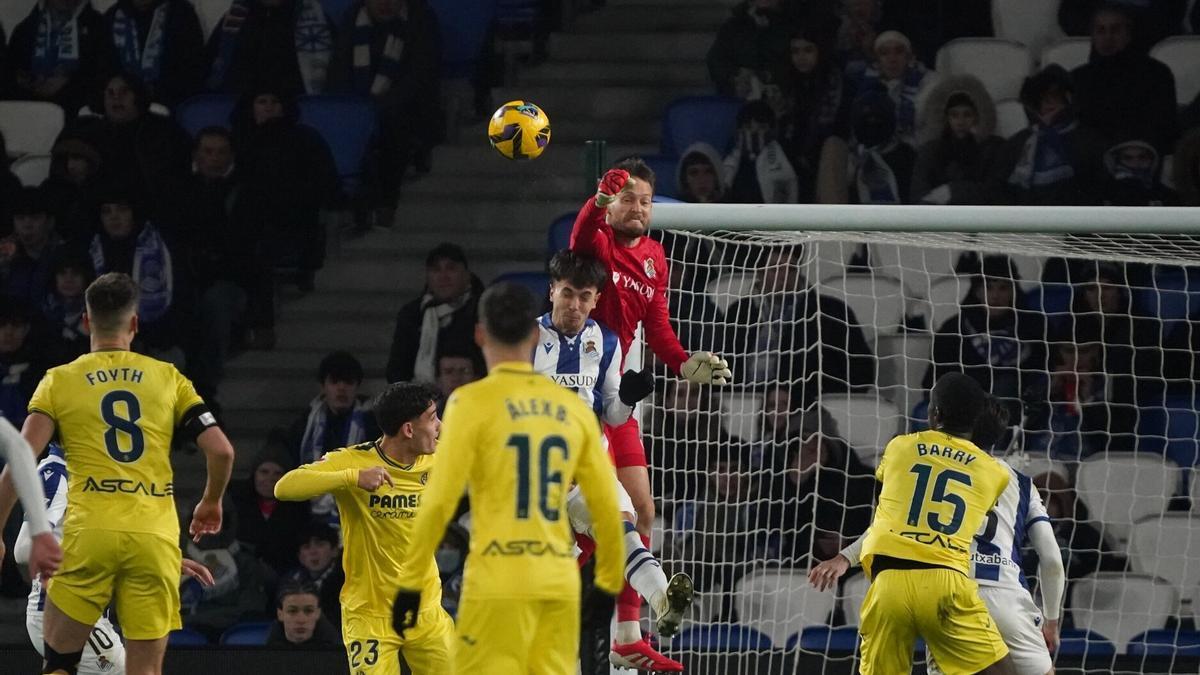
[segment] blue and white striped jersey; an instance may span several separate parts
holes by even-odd
[[[48,518],[54,535],[61,542],[63,534],[62,525],[67,507],[67,493],[68,489],[67,470],[62,448],[54,444],[50,444],[47,456],[37,465],[38,473],[42,482]],[[22,524],[13,553],[18,562],[24,564],[28,563],[31,544],[28,520]],[[44,610],[45,597],[44,588],[38,579],[31,579],[31,590],[28,601],[27,612],[40,612]]]
[[[606,327],[590,318],[586,320],[584,327],[578,335],[568,336],[558,331],[552,323],[550,312],[538,319],[539,341],[534,348],[533,361],[534,370],[548,376],[560,385],[576,391],[604,422],[614,426],[626,422],[632,413],[632,408],[621,402],[618,394],[621,376],[622,353],[617,335]]]
[[[1020,550],[1026,539],[1028,528],[1036,521],[1049,519],[1039,493],[1028,476],[1016,470],[1001,460],[1011,473],[1009,484],[989,513],[980,531],[972,540],[971,552],[973,577],[979,585],[1029,589],[1021,567],[1022,560]]]

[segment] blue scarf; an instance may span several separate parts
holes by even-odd
[[[911,138],[916,131],[916,110],[915,103],[922,84],[929,72],[921,62],[913,62],[906,70],[898,85],[889,86],[882,78],[877,68],[873,66],[866,71],[863,76],[864,91],[871,86],[877,86],[888,93],[895,105],[896,123],[896,135],[902,138]]]
[[[151,323],[162,318],[171,307],[173,296],[173,272],[171,255],[165,243],[152,224],[147,223],[137,237],[134,254],[131,277],[138,284],[140,296],[138,310],[140,320]],[[89,251],[97,276],[110,271],[105,260],[101,236],[97,234],[92,240]]]
[[[140,44],[138,27],[136,19],[119,6],[115,11],[112,28],[114,45],[124,71],[137,74],[147,83],[154,83],[160,80],[164,48],[164,39],[168,14],[168,2],[162,2],[154,11],[144,47]]]
[[[70,16],[64,21],[56,23],[52,12],[45,9],[45,0],[40,0],[36,10],[37,31],[31,65],[32,72],[35,77],[44,78],[59,74],[69,74],[78,70],[81,49],[78,17],[88,5],[87,0],[80,0],[79,4]]]
[[[294,39],[297,61],[306,92],[312,94],[321,93],[324,88],[333,42],[332,32],[319,0],[296,0],[300,5],[294,32]],[[223,85],[234,58],[239,34],[251,12],[247,0],[235,0],[221,22],[217,54],[210,73],[208,84],[211,89],[219,89]]]
[[[372,22],[364,5],[357,12],[352,34],[353,42],[353,82],[355,91],[362,95],[380,96],[387,93],[395,80],[399,77],[404,45],[403,39],[399,35],[399,27],[403,24],[401,20],[378,25]],[[376,29],[388,31],[385,44],[376,64],[371,49],[373,35]]]
[[[1029,136],[1024,145],[1021,156],[1008,180],[1009,184],[1026,189],[1050,186],[1069,180],[1076,175],[1067,152],[1066,137],[1076,126],[1076,122],[1068,116],[1050,125],[1035,123]]]
[[[855,150],[856,162],[855,185],[859,203],[864,204],[902,204],[895,174],[882,155],[895,147],[895,142],[890,142],[882,146],[869,147],[859,144]]]
[[[310,410],[300,445],[300,464],[313,463],[322,458],[328,451],[341,447],[346,447],[363,442],[365,438],[366,417],[368,413],[364,404],[360,401],[356,401],[343,438],[339,438],[333,447],[326,447],[325,440],[329,419],[329,410],[322,396],[317,396],[310,403]],[[336,528],[340,528],[340,519],[334,498],[330,493],[311,499],[310,506],[313,520],[325,523]]]

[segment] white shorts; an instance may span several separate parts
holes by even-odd
[[[594,538],[594,533],[592,529],[593,522],[584,497],[578,485],[574,485],[569,491],[567,497],[567,507],[569,520],[574,531]],[[621,484],[616,478],[614,473],[614,481],[617,492],[618,512],[632,514],[636,519],[636,513],[631,498]]]
[[[119,635],[107,618],[101,617],[95,625],[83,650],[82,657],[77,670],[78,675],[125,675],[125,650]],[[43,611],[37,609],[36,598],[31,594],[31,601],[26,614],[26,628],[31,641],[37,652],[44,657]],[[34,593],[40,595],[36,579]]]
[[[1044,675],[1052,669],[1052,660],[1041,631],[1044,619],[1027,590],[1014,588],[979,585],[979,595],[987,607],[1004,641],[1009,648],[1018,675]],[[940,672],[931,659],[928,670],[931,674]]]

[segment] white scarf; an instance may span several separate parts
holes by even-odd
[[[421,305],[423,310],[418,350],[414,365],[414,381],[431,383],[436,381],[436,360],[439,334],[441,329],[449,325],[453,314],[466,305],[473,292],[469,290],[460,297],[450,302],[436,304],[431,294],[427,293],[423,296]]]

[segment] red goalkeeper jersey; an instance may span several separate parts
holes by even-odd
[[[646,236],[641,237],[634,247],[626,247],[618,242],[612,229],[605,221],[605,210],[595,205],[594,199],[589,199],[581,210],[575,222],[570,241],[570,250],[596,258],[610,270],[610,284],[605,287],[591,316],[614,331],[620,340],[623,353],[627,354],[639,321],[643,323],[645,340],[655,354],[677,373],[688,356],[670,323],[667,299],[669,276],[664,251],[660,243]]]

